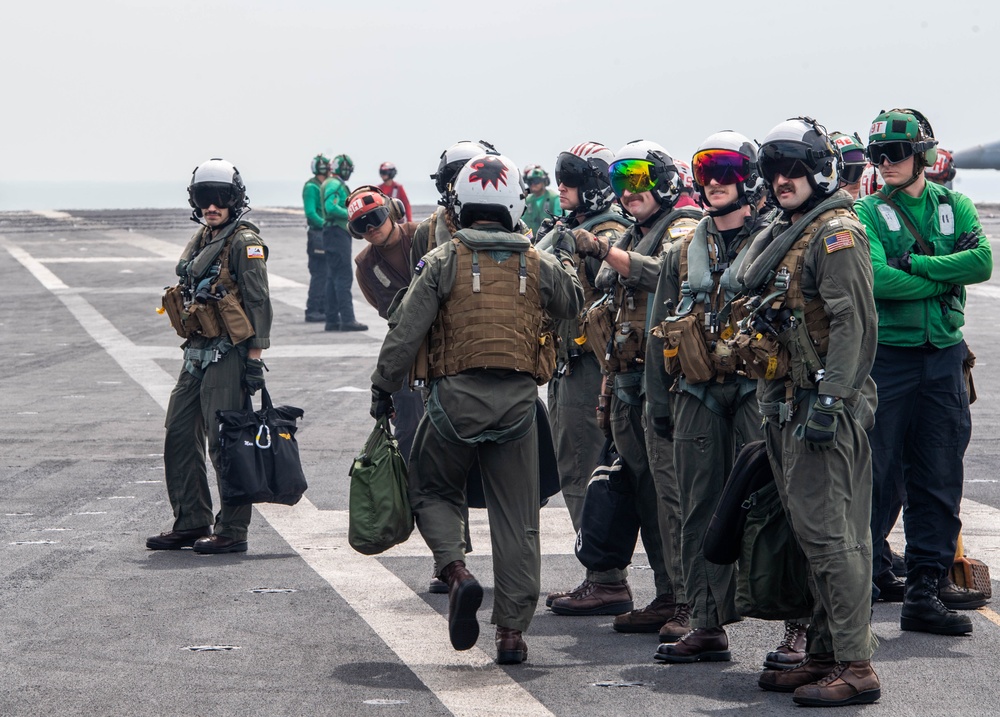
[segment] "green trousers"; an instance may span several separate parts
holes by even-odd
[[[663,549],[664,562],[672,583],[673,592],[676,602],[681,603],[687,602],[681,557],[681,508],[679,488],[675,469],[673,437],[668,438],[657,435],[653,429],[649,406],[645,403],[645,435],[648,459],[658,502],[657,507],[657,516]]]
[[[436,430],[426,414],[420,420],[414,440],[409,467],[409,497],[419,531],[434,555],[436,575],[452,561],[465,560],[466,550],[465,530],[466,476],[477,456],[480,463],[491,534],[494,578],[494,605],[491,622],[499,626],[527,631],[538,601],[540,588],[539,493],[537,430],[535,425],[521,438],[502,443],[487,441],[473,445],[449,442]]]
[[[560,478],[560,487],[575,531],[579,532],[586,489],[601,452],[605,437],[597,422],[596,411],[602,380],[600,366],[593,353],[588,352],[571,360],[571,371],[548,382],[548,408]]]
[[[731,381],[726,383],[714,382],[704,387],[706,400],[686,392],[676,393],[674,405],[674,452],[682,513],[681,548],[684,584],[688,603],[692,609],[691,626],[697,628],[714,628],[741,620],[735,606],[736,566],[711,564],[704,557],[702,546],[705,535],[737,454],[747,442],[763,438],[755,394],[741,390],[741,381]]]
[[[871,630],[871,556],[870,521],[872,486],[871,450],[866,433],[847,410],[839,417],[835,448],[825,452],[810,452],[794,434],[796,428],[807,421],[811,401],[801,402],[792,419],[782,427],[770,419],[765,425],[765,437],[768,453],[781,499],[796,537],[808,561],[810,570],[809,583],[815,602],[808,638],[808,653],[833,652],[838,661],[870,660],[877,642]]]
[[[233,349],[206,369],[200,380],[183,369],[170,397],[165,421],[164,464],[168,495],[175,517],[173,530],[189,530],[214,525],[214,533],[238,540],[245,540],[253,506],[221,506],[219,513],[213,517],[212,504],[207,475],[206,448],[218,476],[218,453],[219,425],[215,415],[217,410],[238,410],[244,406],[242,379],[245,362],[240,351]]]

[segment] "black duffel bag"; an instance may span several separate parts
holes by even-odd
[[[724,565],[734,563],[740,558],[746,519],[750,506],[748,499],[755,492],[774,480],[764,441],[758,440],[747,443],[736,458],[704,537],[703,554],[708,562]]]
[[[636,498],[632,478],[612,441],[608,438],[603,449],[597,466],[593,472],[585,496],[580,528],[575,547],[575,553],[582,564],[589,570],[600,571],[626,568],[631,561],[640,529],[640,519],[635,504]]]
[[[290,406],[274,406],[266,388],[261,388],[262,406],[260,410],[253,410],[251,396],[247,395],[245,408],[240,410],[220,410],[216,412],[220,425],[219,453],[220,473],[219,480],[221,499],[224,504],[232,506],[260,503],[279,503],[292,506],[299,501],[307,487],[300,460],[295,434],[297,428],[296,421],[304,415],[303,409]]]

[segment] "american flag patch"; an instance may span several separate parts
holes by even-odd
[[[828,254],[842,249],[854,247],[854,241],[852,233],[847,230],[843,230],[824,238],[825,249]]]

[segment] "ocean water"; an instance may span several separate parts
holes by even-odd
[[[186,181],[89,182],[77,181],[16,181],[0,180],[0,211],[102,209],[182,208],[187,206]],[[252,206],[301,207],[303,180],[256,181],[249,183],[248,192]],[[959,170],[953,188],[968,195],[978,204],[1000,204],[1000,171],[992,170]],[[435,204],[438,197],[432,181],[415,179],[404,184],[411,204]],[[364,184],[363,180],[351,182],[352,186]]]

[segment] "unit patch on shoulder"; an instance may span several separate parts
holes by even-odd
[[[249,245],[246,247],[247,255],[247,259],[264,259],[264,247],[260,245]]]
[[[839,250],[854,247],[854,240],[853,236],[849,230],[842,230],[827,236],[823,239],[826,252],[829,254]]]
[[[414,267],[414,274],[420,274],[425,266],[425,262],[422,258]]]

